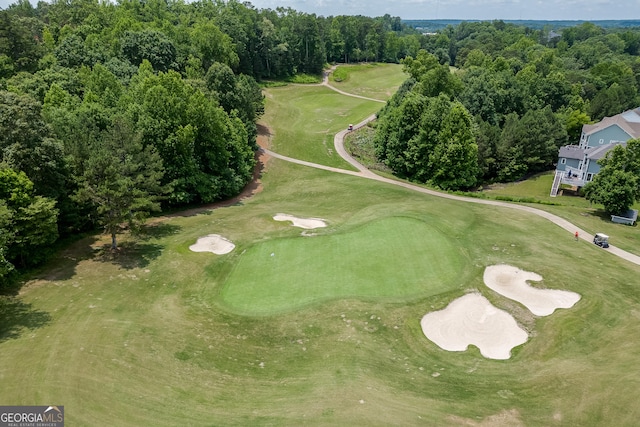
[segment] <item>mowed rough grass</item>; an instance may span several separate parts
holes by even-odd
[[[640,415],[636,397],[640,391],[640,309],[640,268],[621,261],[586,241],[575,242],[570,234],[543,219],[507,209],[453,202],[393,186],[271,159],[263,173],[263,191],[233,206],[167,218],[148,227],[147,234],[135,242],[124,238],[122,250],[115,256],[102,249],[109,244],[108,236],[87,237],[58,254],[48,267],[35,274],[17,297],[4,297],[0,313],[0,400],[3,404],[64,405],[69,426],[282,425],[364,425],[368,426],[417,425],[635,426]],[[297,248],[301,230],[272,219],[279,212],[327,219],[330,228],[309,239],[365,239],[367,228],[406,221],[450,245],[461,266],[447,286],[434,294],[428,287],[413,295],[397,291],[392,297],[356,295],[317,299],[303,306],[269,314],[239,314],[230,307],[224,293],[238,266],[260,247],[283,242]],[[463,353],[441,350],[423,336],[419,321],[426,312],[442,309],[459,296],[472,291],[480,292],[499,308],[509,311],[529,334],[529,341],[514,349],[511,360],[485,360],[474,347]],[[545,279],[534,286],[571,290],[583,296],[575,307],[538,319],[520,305],[489,291],[481,281],[485,266],[504,262],[539,274]],[[238,246],[229,254],[192,253],[188,248],[199,236],[220,233]],[[251,280],[259,282],[265,270],[256,269]],[[416,250],[431,252],[430,242]],[[420,270],[419,259],[410,269]]]
[[[491,189],[482,192],[491,197],[507,196],[519,198],[526,197],[532,197],[540,201],[553,203],[554,205],[535,204],[531,206],[551,212],[565,218],[592,235],[598,232],[605,233],[611,237],[611,243],[629,252],[640,255],[640,230],[637,224],[630,226],[611,222],[610,216],[605,213],[602,205],[594,205],[584,198],[573,195],[559,195],[555,197],[550,197],[550,191],[554,176],[554,172],[546,172],[520,182],[494,185]],[[640,209],[640,201],[633,206],[634,209]]]
[[[412,297],[438,294],[456,287],[455,280],[464,265],[454,244],[442,233],[422,221],[403,217],[391,217],[370,222],[353,230],[319,229],[320,236],[301,235],[294,237],[275,239],[256,244],[243,253],[226,282],[221,299],[232,308],[246,314],[270,314],[295,309],[323,300],[350,297],[371,299],[379,297],[402,302]]]
[[[638,375],[633,367],[638,361],[637,284],[631,280],[640,271],[610,259],[597,259],[602,252],[588,243],[578,242],[546,221],[502,209],[471,206],[416,194],[407,190],[322,171],[309,171],[304,182],[315,183],[311,196],[293,178],[301,175],[301,167],[273,160],[265,177],[265,190],[244,204],[195,216],[170,218],[157,226],[137,250],[125,249],[115,260],[103,259],[85,242],[78,251],[61,253],[49,278],[32,283],[20,300],[31,306],[25,316],[47,313],[51,319],[39,328],[20,330],[18,337],[2,340],[0,373],[5,385],[0,392],[3,401],[22,403],[62,402],[73,425],[106,425],[104,420],[121,425],[269,425],[330,424],[409,425],[422,422],[445,425],[481,420],[508,411],[515,414],[509,421],[535,425],[596,425],[613,420],[617,425],[631,425],[639,415],[635,403]],[[223,291],[237,264],[256,245],[298,237],[300,230],[285,227],[270,216],[281,211],[321,217],[358,235],[357,230],[398,216],[414,218],[447,235],[464,262],[455,285],[432,296],[426,287],[423,294],[389,299],[363,295],[329,299],[273,315],[238,315],[227,309]],[[509,310],[531,334],[529,342],[515,349],[512,359],[500,362],[484,359],[475,348],[459,354],[441,350],[422,335],[418,321],[428,311],[442,309],[455,298],[471,290],[480,291],[498,307]],[[543,275],[545,287],[576,291],[584,297],[575,307],[538,320],[519,305],[487,291],[481,280],[485,266],[505,262]],[[196,236],[219,232],[239,244],[235,252],[222,256],[188,251]],[[99,248],[106,241],[90,243]],[[256,269],[255,278],[265,274]]]

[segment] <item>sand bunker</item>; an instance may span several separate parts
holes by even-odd
[[[479,294],[468,294],[454,301],[443,310],[426,314],[421,321],[422,330],[426,337],[446,351],[465,351],[469,345],[476,345],[484,357],[495,359],[509,359],[511,348],[527,342],[528,334],[518,326],[514,318],[508,313],[495,307],[485,298]],[[563,290],[541,289],[531,287],[526,281],[541,281],[542,277],[536,273],[524,271],[510,265],[496,265],[485,268],[483,280],[489,288],[503,296],[521,303],[534,314],[540,316],[550,315],[558,308],[570,308],[581,298],[579,294]]]
[[[514,318],[508,313],[495,307],[482,295],[476,293],[472,293],[456,299],[443,310],[426,314],[421,321],[421,325],[424,335],[444,350],[453,351],[465,351],[470,344],[478,347],[482,355],[487,358],[504,360],[510,358],[511,349],[526,342],[529,334],[518,326]]]
[[[189,247],[189,249],[195,252],[211,252],[218,255],[226,254],[232,251],[236,247],[232,242],[221,236],[216,234],[211,234],[206,236],[198,238],[197,242]]]
[[[570,308],[581,299],[579,294],[572,292],[560,290],[546,289],[540,289],[530,286],[526,281],[541,281],[542,277],[536,273],[520,270],[519,268],[507,265],[494,265],[486,268],[484,274],[484,281],[487,286],[494,291],[506,297],[521,303],[526,307],[534,314],[540,316],[546,316],[551,314],[558,308]]]
[[[326,227],[326,223],[325,220],[317,218],[299,218],[291,215],[278,213],[272,218],[277,221],[291,221],[294,226],[306,229],[312,229]]]

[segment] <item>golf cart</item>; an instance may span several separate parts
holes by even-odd
[[[351,131],[353,131],[353,124],[349,124],[348,126],[348,130]]]
[[[606,235],[601,233],[596,233],[593,240],[594,244],[595,244],[603,248],[608,248],[609,246],[608,240],[609,236]]]

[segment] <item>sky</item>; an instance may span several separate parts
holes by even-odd
[[[248,0],[257,8],[275,8],[280,6],[289,7],[299,11],[323,16],[349,15],[382,16],[387,13],[392,16],[398,16],[403,19],[445,19],[490,20],[496,19],[511,20],[599,20],[640,19],[640,0]]]
[[[353,15],[362,15],[374,17],[387,14],[405,19],[444,19],[489,20],[499,19],[506,20],[601,20],[640,19],[640,0],[249,0],[257,9],[284,7],[290,7],[300,12],[313,13],[320,16]],[[0,8],[5,8],[17,0],[0,0]],[[37,4],[37,0],[31,0],[32,4]]]

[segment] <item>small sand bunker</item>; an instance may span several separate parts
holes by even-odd
[[[526,281],[541,281],[542,277],[536,273],[520,270],[519,268],[507,265],[494,265],[486,268],[484,274],[484,281],[487,286],[494,291],[506,297],[516,301],[522,304],[526,307],[534,314],[540,316],[546,316],[551,314],[558,308],[570,308],[581,299],[580,295],[576,293],[568,291],[548,289],[540,289],[530,286]]]
[[[306,229],[312,229],[326,227],[326,223],[325,220],[317,218],[299,218],[291,215],[278,213],[272,218],[277,221],[291,221],[294,226]]]
[[[232,251],[236,247],[232,242],[221,236],[216,234],[211,234],[206,236],[198,238],[197,242],[189,247],[190,250],[196,252],[211,252],[215,254],[220,255],[226,254]]]
[[[508,313],[495,307],[482,295],[475,293],[470,293],[453,301],[444,310],[428,313],[422,318],[421,325],[423,332],[427,338],[443,349],[449,351],[465,351],[470,344],[478,347],[482,355],[487,358],[504,360],[510,358],[511,349],[526,342],[528,338],[528,333],[518,326],[514,318]]]

